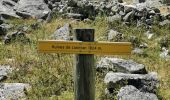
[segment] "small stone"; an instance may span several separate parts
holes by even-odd
[[[144,52],[143,50],[139,48],[135,48],[132,52],[134,54],[142,55]]]
[[[67,13],[62,16],[64,16],[68,18],[79,19],[83,19],[84,16],[81,14],[71,13]]]
[[[111,29],[108,34],[108,40],[111,41],[121,41],[123,38],[123,34],[112,29]]]
[[[149,31],[148,30],[145,34],[149,40],[150,39],[154,36],[153,35],[155,34]]]
[[[106,17],[105,20],[108,22],[121,21],[121,16],[117,14],[113,16]]]
[[[151,26],[153,24],[153,20],[151,19],[146,19],[145,22],[148,26]]]
[[[150,12],[149,10],[149,15],[155,15],[157,13],[153,10],[151,10]]]
[[[50,37],[57,40],[71,40],[71,29],[72,29],[70,24],[65,24],[64,26],[56,30],[52,36]]]
[[[145,48],[143,49],[148,48],[148,44],[147,43],[143,43],[139,45],[139,48]]]
[[[13,69],[9,66],[7,65],[0,65],[0,81],[1,81],[7,78],[7,75],[12,72]]]
[[[169,50],[164,47],[162,49],[162,53],[161,51],[160,56],[161,58],[166,60],[166,61],[170,59],[170,54]]]
[[[169,20],[165,20],[161,22],[160,21],[159,25],[162,26],[170,25],[170,21]]]

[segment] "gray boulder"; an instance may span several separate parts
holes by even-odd
[[[147,72],[144,65],[140,64],[137,63],[132,60],[127,60],[116,58],[102,58],[97,64],[97,70],[100,71],[105,71],[103,70],[111,71],[122,72],[129,73],[142,74],[146,74]]]
[[[3,17],[3,18],[7,18],[11,17],[20,18],[16,13],[14,9],[14,7],[18,4],[12,0],[0,0],[0,15],[4,16]]]
[[[120,73],[116,73],[110,72],[106,74],[104,81],[107,85],[107,88],[110,92],[111,94],[112,92],[116,87],[114,86],[120,85],[124,86],[125,85],[132,85],[144,92],[148,92],[155,93],[157,88],[159,84],[158,77],[157,78],[157,73],[153,72],[148,74],[143,75],[145,74],[132,74]]]
[[[154,94],[152,93],[142,92],[135,87],[131,85],[127,85],[127,86],[121,88],[118,93],[117,95],[117,99],[120,100],[158,100],[158,97]]]
[[[20,100],[24,98],[26,96],[25,91],[29,89],[30,87],[30,85],[29,84],[17,83],[1,83],[0,86],[0,96],[1,100]]]
[[[70,24],[65,24],[64,26],[56,30],[52,36],[51,37],[52,39],[61,40],[71,40],[72,36],[71,38],[71,29],[72,29]]]
[[[50,11],[50,10],[47,5],[44,1],[45,0],[21,0],[17,3],[19,4],[15,6],[16,14],[22,17],[23,18],[30,18],[30,17],[39,19],[43,18],[45,19]]]

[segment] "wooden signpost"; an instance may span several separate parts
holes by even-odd
[[[74,41],[71,42],[67,41],[59,41],[53,40],[55,41],[51,40],[46,40],[42,41],[39,41],[39,52],[46,53],[61,53],[78,54],[87,54],[104,55],[120,55],[125,54],[123,55],[128,55],[131,53],[129,52],[131,49],[131,44],[127,42],[118,42],[120,43],[112,42],[90,42]]]
[[[74,86],[75,96],[75,100],[95,100],[95,72],[94,59],[94,55],[130,55],[131,53],[131,43],[127,42],[94,42],[94,29],[74,29],[74,40],[76,41],[64,41],[48,40],[38,41],[38,51],[42,53],[67,53],[76,54],[74,63]]]

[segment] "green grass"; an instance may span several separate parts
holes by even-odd
[[[96,32],[95,33],[95,40],[102,41],[106,40],[107,32],[108,29],[113,28],[125,34],[125,40],[123,41],[128,41],[130,35],[134,35],[138,37],[140,42],[144,42],[148,43],[149,47],[150,48],[146,49],[147,57],[143,56],[134,55],[128,56],[113,56],[128,59],[133,59],[136,61],[145,65],[148,71],[154,71],[158,73],[160,81],[159,95],[163,97],[164,100],[170,100],[170,72],[169,74],[170,66],[170,61],[165,61],[159,58],[160,49],[158,43],[160,38],[162,38],[165,34],[170,34],[170,30],[169,26],[161,28],[157,26],[154,27],[153,32],[160,33],[155,35],[153,39],[147,40],[143,33],[145,32],[144,29],[137,29],[133,26],[127,27],[128,26],[123,26],[119,23],[114,22],[109,24],[102,18],[98,18],[96,21],[87,23],[82,22],[78,22],[67,19],[55,19],[50,23],[42,25],[38,30],[32,30],[26,35],[31,39],[30,43],[25,44],[17,41],[13,43],[8,45],[0,44],[0,64],[8,64],[12,66],[12,67],[16,69],[10,76],[6,82],[17,82],[28,83],[32,85],[32,89],[29,90],[27,98],[31,100],[73,100],[74,96],[73,89],[73,55],[59,54],[48,54],[38,53],[37,48],[37,41],[39,40],[50,39],[50,35],[54,32],[57,27],[62,26],[66,23],[71,23],[73,28],[94,28]],[[104,92],[106,87],[103,81],[104,77],[97,73],[96,80],[96,100],[103,100],[105,97]],[[16,27],[21,24],[29,25],[35,22],[35,20],[12,20],[12,22]],[[96,56],[95,59],[100,59],[100,56]],[[9,30],[11,31],[16,30],[15,29]]]

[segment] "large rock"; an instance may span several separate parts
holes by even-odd
[[[157,88],[159,84],[158,77],[157,78],[157,73],[153,72],[148,74],[143,75],[145,74],[132,74],[120,73],[116,73],[110,72],[106,74],[104,81],[107,85],[107,89],[111,92],[117,87],[114,86],[121,85],[132,85],[141,90],[141,91],[155,93]]]
[[[135,62],[132,60],[127,60],[116,58],[103,58],[98,62],[97,66],[97,70],[101,71],[106,70],[111,71],[109,70],[114,71],[120,72],[131,73],[142,74],[146,74],[147,72],[144,65],[143,64],[139,64]]]
[[[18,4],[12,0],[0,0],[0,15],[1,15],[5,18],[13,17],[17,18],[21,18],[17,15],[16,14],[16,13],[14,9],[14,7]]]
[[[121,88],[118,93],[117,95],[117,99],[120,100],[158,100],[158,97],[154,94],[152,93],[142,92],[135,87],[131,85],[127,85],[127,86]]]
[[[1,83],[0,86],[0,96],[1,100],[20,100],[24,98],[26,96],[25,91],[29,89],[30,87],[30,85],[29,84],[17,83]]]
[[[50,8],[49,10],[48,5],[43,1],[45,0],[21,0],[17,3],[19,4],[15,6],[16,14],[22,17],[23,18],[29,18],[31,17],[41,19],[39,18],[44,18],[45,20],[45,16],[46,18],[49,12],[50,14]]]
[[[52,39],[61,40],[71,40],[72,36],[71,38],[71,25],[69,24],[65,24],[64,26],[56,30],[52,36],[51,35]]]

